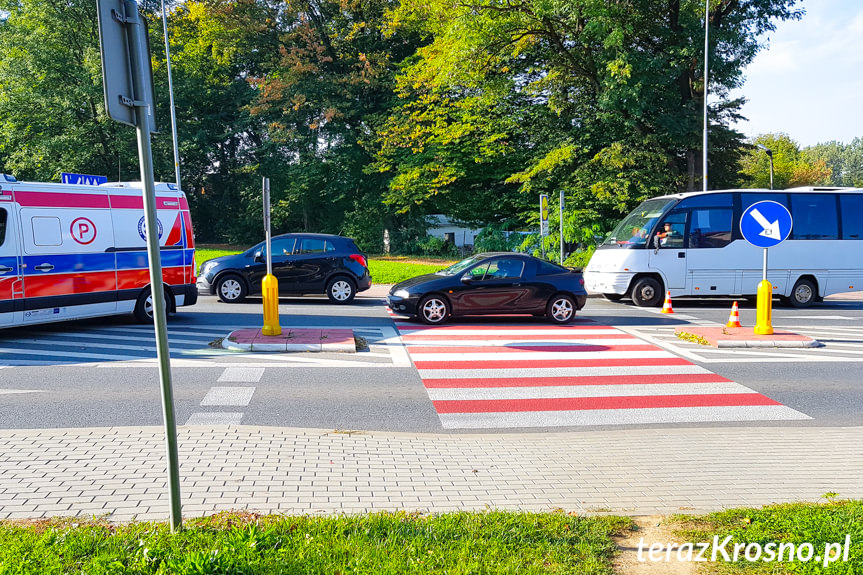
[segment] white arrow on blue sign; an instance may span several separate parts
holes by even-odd
[[[766,248],[773,247],[788,238],[792,228],[792,218],[790,213],[784,205],[774,201],[765,200],[752,205],[744,211],[740,221],[740,227],[743,237],[751,244],[757,247]]]

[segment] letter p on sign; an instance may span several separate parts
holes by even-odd
[[[85,245],[92,243],[96,237],[96,226],[90,219],[81,217],[74,220],[70,227],[70,233],[73,239],[78,243]]]

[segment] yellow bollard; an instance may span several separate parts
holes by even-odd
[[[770,281],[763,280],[758,284],[757,297],[757,321],[753,332],[758,335],[770,335],[774,333],[772,326],[772,285]]]
[[[262,334],[266,336],[275,336],[281,334],[281,329],[279,325],[279,320],[278,307],[279,303],[278,296],[278,282],[276,277],[271,274],[269,274],[264,277],[262,284],[263,307],[264,313],[264,325],[262,329]]]

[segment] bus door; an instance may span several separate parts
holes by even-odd
[[[649,241],[648,269],[659,272],[665,280],[667,289],[682,289],[686,287],[687,265],[687,252],[684,241],[686,229],[686,212],[672,212],[662,220]]]
[[[0,326],[12,325],[16,323],[16,315],[20,314],[20,310],[14,311],[15,300],[20,300],[23,296],[23,292],[17,236],[15,232],[15,220],[11,212],[11,205],[0,205]]]
[[[687,294],[702,296],[739,294],[743,274],[741,256],[737,251],[750,247],[732,243],[732,207],[697,207],[690,210],[687,243],[688,281]]]

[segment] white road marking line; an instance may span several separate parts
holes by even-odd
[[[211,413],[193,413],[185,424],[186,426],[195,425],[240,425],[244,413],[213,412]]]
[[[438,414],[444,429],[524,428],[537,427],[564,427],[680,423],[808,420],[813,418],[785,406],[720,406],[712,407],[650,408],[606,410],[548,411],[526,412],[476,413]]]
[[[45,393],[45,390],[32,390],[10,389],[0,389],[0,395],[20,394],[39,393]]]
[[[497,378],[524,377],[570,377],[576,374],[580,376],[615,376],[658,374],[662,375],[673,374],[704,374],[713,372],[694,364],[687,365],[649,366],[610,366],[584,367],[578,368],[577,372],[572,368],[545,368],[538,366],[526,366],[522,368],[487,369],[418,369],[420,376],[424,379],[462,379],[485,378],[492,374]]]
[[[428,388],[428,393],[432,401],[512,400],[527,399],[578,398],[611,397],[693,395],[722,394],[757,394],[754,390],[734,382],[715,382],[711,383],[647,384],[590,385],[570,386],[503,387],[499,388]]]
[[[200,406],[248,406],[256,388],[254,387],[212,387],[201,402]]]
[[[227,367],[217,381],[221,383],[228,382],[242,382],[255,383],[260,381],[264,373],[265,369],[263,368],[249,368]]]

